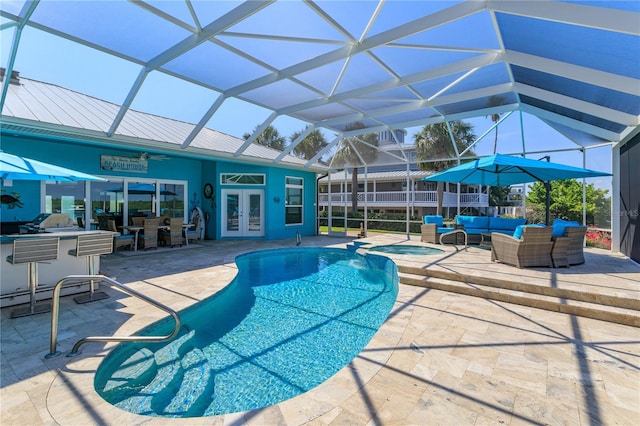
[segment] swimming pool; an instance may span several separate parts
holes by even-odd
[[[385,245],[383,246],[376,246],[368,248],[369,251],[384,253],[397,254],[420,255],[431,255],[444,253],[444,250],[436,248],[423,246],[405,245]]]
[[[255,252],[237,257],[238,273],[235,279],[219,293],[181,312],[182,327],[178,336],[169,343],[122,343],[109,353],[98,369],[94,382],[96,390],[104,399],[123,410],[144,415],[164,417],[202,417],[257,409],[289,399],[316,387],[349,363],[367,344],[388,316],[398,293],[398,277],[396,265],[386,257],[371,254],[363,255],[342,249],[296,248]],[[163,320],[142,331],[144,335],[168,333],[173,326],[171,321]]]

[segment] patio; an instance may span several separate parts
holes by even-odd
[[[394,424],[636,424],[640,413],[640,328],[421,287],[401,284],[398,299],[387,321],[362,353],[326,383],[296,398],[260,410],[217,417],[186,420],[142,417],[121,411],[104,402],[93,390],[94,371],[113,344],[86,343],[80,357],[44,359],[49,343],[50,315],[8,319],[10,309],[2,309],[2,388],[0,392],[2,424],[256,424]],[[101,272],[178,310],[204,299],[225,286],[236,275],[235,256],[248,251],[295,246],[295,239],[272,241],[204,241],[202,246],[177,253],[150,252],[135,256],[111,255],[103,258]],[[625,257],[596,249],[585,249],[586,264],[564,269],[536,268],[519,269],[489,261],[491,252],[474,247],[464,252],[445,246],[445,254],[433,256],[389,255],[401,266],[532,283],[543,287],[564,288],[630,299],[637,307],[639,296],[640,268]],[[161,311],[146,308],[141,301],[107,288],[112,298],[79,306],[69,296],[61,300],[59,350],[68,351],[73,343],[87,335],[130,334],[163,316]],[[304,238],[301,246],[344,247],[353,238],[320,237]],[[387,234],[373,235],[364,240],[378,245],[407,243],[405,236]],[[420,245],[418,236],[409,243]]]

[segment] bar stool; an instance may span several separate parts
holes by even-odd
[[[87,271],[88,275],[96,275],[95,270],[95,257],[104,254],[108,254],[112,253],[113,245],[113,238],[111,233],[98,233],[94,234],[78,235],[76,249],[68,251],[69,255],[77,257],[86,257],[87,261]],[[95,292],[94,281],[90,279],[90,289],[89,293],[74,297],[74,301],[79,304],[105,299],[109,297],[105,292]]]
[[[38,237],[34,238],[15,239],[13,243],[13,253],[5,259],[9,262],[14,265],[27,263],[28,272],[28,283],[30,295],[30,306],[27,308],[20,308],[16,309],[11,312],[11,318],[19,317],[48,312],[51,310],[51,304],[47,303],[36,306],[36,299],[35,295],[38,282],[38,263],[53,260],[57,260],[59,248],[59,237],[47,237],[43,238]]]

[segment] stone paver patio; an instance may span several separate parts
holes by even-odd
[[[300,396],[260,410],[215,417],[182,420],[140,416],[121,411],[103,401],[92,388],[95,370],[113,344],[91,343],[84,345],[80,357],[43,358],[49,350],[50,314],[9,319],[10,308],[1,309],[1,425],[39,425],[138,424],[361,425],[482,425],[487,424],[640,425],[640,329],[631,327],[478,298],[401,284],[398,299],[387,321],[360,355],[327,382]],[[139,254],[121,253],[102,258],[101,272],[178,310],[202,300],[227,285],[236,275],[234,257],[241,253],[261,249],[296,246],[293,240],[273,241],[207,241],[188,249],[161,250]],[[464,252],[446,246],[444,254],[435,256],[390,255],[396,262],[499,278],[512,277],[545,285],[573,287],[639,299],[640,267],[622,256],[595,249],[586,249],[586,264],[565,269],[535,268],[521,269],[490,262],[488,251],[473,247]],[[163,316],[163,312],[148,308],[140,301],[107,287],[110,299],[77,306],[69,296],[61,299],[59,349],[67,352],[78,339],[88,335],[131,334]],[[304,238],[301,246],[343,246],[352,239],[320,237]],[[382,234],[365,239],[376,244],[408,243],[405,236]]]

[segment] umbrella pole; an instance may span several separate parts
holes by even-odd
[[[549,227],[550,215],[550,196],[551,186],[550,182],[546,181],[548,182],[544,182],[546,192],[545,205],[545,225]]]

